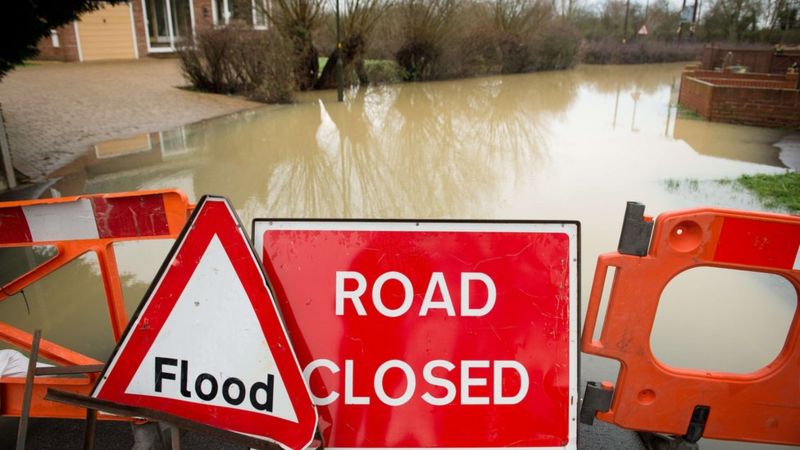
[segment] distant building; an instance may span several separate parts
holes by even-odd
[[[127,3],[113,5],[104,5],[101,9],[85,14],[78,20],[52,31],[50,36],[39,42],[40,58],[65,61],[80,61],[134,59],[153,54],[170,53],[197,33],[203,30],[237,21],[250,25],[257,29],[267,29],[266,9],[269,0],[133,0]]]

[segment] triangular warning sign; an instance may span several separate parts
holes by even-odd
[[[235,212],[226,199],[219,197],[203,197],[137,310],[92,394],[96,398],[126,405],[160,411],[222,429],[245,434],[275,442],[289,448],[304,448],[311,442],[317,423],[317,414],[259,263]]]
[[[646,25],[642,25],[642,27],[638,30],[637,34],[640,35],[648,35],[649,33],[647,28]]]

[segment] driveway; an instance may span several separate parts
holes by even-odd
[[[178,88],[187,84],[181,74],[178,60],[146,58],[134,61],[91,63],[34,62],[30,65],[17,68],[0,81],[0,98],[15,167],[20,171],[33,179],[41,178],[70,162],[96,142],[147,132],[159,131],[261,105],[237,97],[200,93]]]

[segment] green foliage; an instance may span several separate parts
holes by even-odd
[[[38,54],[37,45],[40,39],[50,34],[50,30],[57,28],[74,20],[81,14],[96,9],[100,3],[92,0],[13,0],[3,2],[0,17],[0,79],[16,65],[20,64],[26,59],[32,58]],[[119,3],[123,0],[112,0],[108,3]]]
[[[773,175],[766,175],[762,174],[754,175],[744,175],[736,179],[736,182],[754,193],[767,208],[785,208],[794,213],[800,212],[800,174],[795,172],[787,172],[783,174]]]

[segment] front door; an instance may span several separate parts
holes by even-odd
[[[148,45],[151,52],[173,51],[184,42],[192,36],[193,29],[192,5],[190,0],[143,0],[148,36]]]

